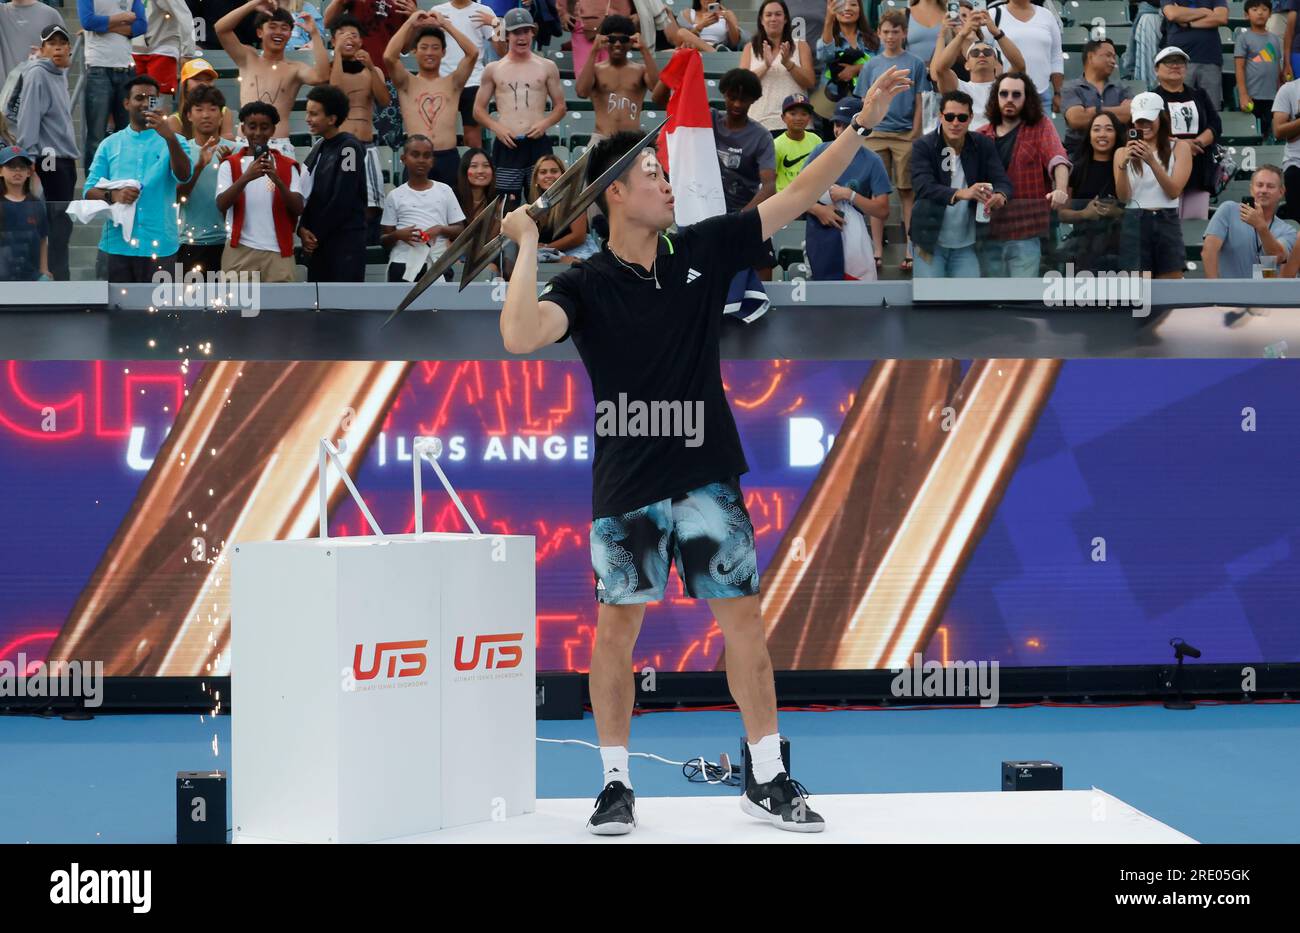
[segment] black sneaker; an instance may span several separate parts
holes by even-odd
[[[599,835],[620,835],[630,833],[636,825],[634,806],[634,792],[620,781],[611,781],[605,787],[596,800],[596,807],[586,826],[591,833]]]
[[[782,771],[772,781],[764,783],[750,783],[741,798],[741,809],[748,815],[771,823],[781,829],[794,832],[822,832],[825,828],[825,820],[810,808],[807,801],[808,793],[804,787]]]

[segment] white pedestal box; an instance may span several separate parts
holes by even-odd
[[[395,838],[533,812],[536,804],[535,611],[535,542],[531,536],[427,534],[238,543],[233,549],[231,585],[232,788],[234,835],[292,842],[361,842]]]

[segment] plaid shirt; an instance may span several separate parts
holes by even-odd
[[[1047,234],[1050,208],[1045,196],[1053,189],[1052,172],[1057,165],[1071,166],[1056,129],[1045,114],[1036,125],[1021,124],[1013,147],[1011,163],[1006,170],[1013,189],[1012,198],[1004,208],[991,212],[989,237],[998,240],[1016,240],[1042,236]],[[991,123],[976,131],[996,140],[996,128]]]

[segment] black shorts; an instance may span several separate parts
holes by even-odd
[[[664,599],[670,564],[674,562],[687,595],[697,599],[733,598],[758,594],[759,582],[753,527],[737,477],[726,481],[711,483],[623,514],[596,518],[589,534],[597,601],[608,604],[639,604]]]
[[[539,139],[517,139],[515,148],[511,148],[503,144],[499,139],[494,142],[492,157],[497,191],[526,198],[526,190],[531,182],[531,175],[534,165],[540,158],[553,152],[553,146],[549,137],[544,136]]]
[[[460,93],[458,108],[464,127],[479,126],[473,115],[474,106],[479,86],[465,86]]]
[[[433,180],[441,182],[449,186],[455,191],[457,187],[460,159],[460,154],[457,148],[442,150],[435,150],[433,154],[434,158],[433,166],[430,176]]]
[[[1176,208],[1153,210],[1130,208],[1124,212],[1120,254],[1128,261],[1137,260],[1137,270],[1148,272],[1155,276],[1186,270],[1186,261],[1181,222]]]

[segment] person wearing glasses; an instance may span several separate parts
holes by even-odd
[[[983,274],[990,277],[1037,277],[1052,211],[1068,204],[1070,163],[1056,129],[1043,112],[1042,99],[1028,74],[1012,71],[996,79],[987,108],[988,124],[977,132],[995,141],[998,156],[1012,184],[1012,204],[991,219],[989,235],[981,247]]]
[[[628,61],[628,50],[641,51],[640,35],[631,18],[620,15],[611,15],[604,18],[589,55],[576,79],[577,96],[592,100],[597,128],[590,138],[592,145],[623,130],[638,130],[646,93],[653,90],[658,80],[658,68],[653,53],[642,55],[644,64]],[[608,61],[599,61],[601,51],[607,51]]]
[[[937,46],[929,67],[931,78],[940,92],[959,89],[972,97],[973,113],[970,129],[979,130],[988,123],[986,112],[990,91],[994,82],[1003,69],[994,47],[983,39],[980,29],[991,22],[986,11],[972,11],[948,43]],[[1024,59],[1012,40],[1004,33],[997,33],[997,40],[1011,71],[1024,71]],[[958,58],[964,58],[968,81],[957,73]]]
[[[982,220],[1006,206],[1013,190],[992,138],[968,131],[974,110],[970,95],[955,89],[942,94],[938,129],[920,137],[912,147],[911,173],[916,199],[910,232],[914,249],[916,277],[980,277],[980,267],[976,245],[990,225]]]

